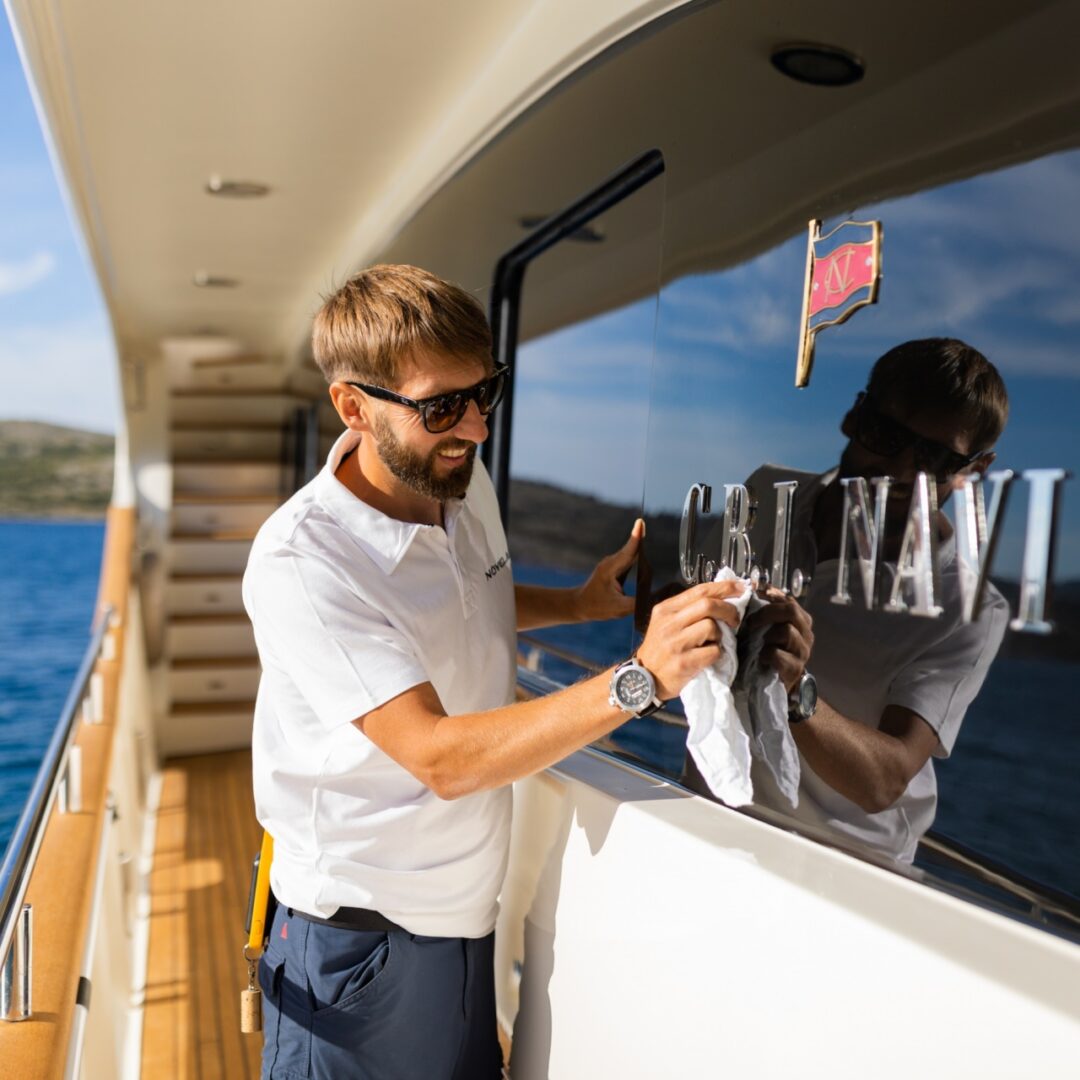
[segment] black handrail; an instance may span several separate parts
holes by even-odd
[[[281,450],[281,496],[286,498],[315,477],[320,467],[320,433],[319,401],[313,400],[292,410],[282,425]]]
[[[496,363],[510,367],[503,398],[496,414],[491,436],[482,449],[483,460],[493,480],[505,529],[509,524],[509,482],[510,442],[521,292],[525,271],[531,261],[664,172],[664,160],[661,151],[653,149],[633,160],[599,186],[539,225],[518,244],[503,255],[496,265],[491,295],[490,316]]]

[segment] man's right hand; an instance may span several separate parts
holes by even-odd
[[[740,581],[704,582],[656,605],[652,611],[646,635],[636,654],[639,661],[654,677],[659,698],[666,701],[677,697],[685,685],[703,669],[717,662],[722,654],[718,620],[736,629],[738,624],[738,613],[726,598],[740,596],[747,586]]]
[[[494,788],[541,770],[612,730],[627,718],[609,704],[609,672],[549,695],[480,712],[448,716],[431,682],[416,685],[353,721],[363,734],[441,798],[451,799]],[[654,606],[647,633],[636,655],[655,678],[658,695],[665,700],[674,698],[694,675],[722,656],[717,619],[734,627],[738,614],[725,598],[740,594],[743,582],[713,582],[697,586]]]

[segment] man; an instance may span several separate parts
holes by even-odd
[[[937,512],[942,616],[931,618],[867,609],[854,579],[851,605],[835,604],[844,515],[843,477],[893,477],[887,505],[879,602],[888,595],[893,580],[917,473],[926,472],[936,484],[937,504],[944,505],[961,476],[984,474],[995,458],[992,448],[1007,420],[1008,398],[1001,376],[982,354],[957,339],[927,339],[900,344],[877,360],[867,386],[844,418],[840,429],[849,440],[837,468],[819,477],[767,465],[747,481],[762,500],[751,544],[761,564],[770,565],[776,480],[799,479],[792,526],[791,564],[812,578],[803,600],[782,599],[762,610],[749,625],[780,621],[770,635],[774,664],[789,684],[795,674],[782,646],[800,628],[803,609],[813,617],[813,648],[808,663],[820,693],[816,711],[806,720],[793,712],[792,732],[801,757],[799,804],[793,812],[763,768],[754,768],[755,801],[779,809],[895,859],[911,862],[920,838],[933,822],[938,797],[932,758],[950,755],[966,710],[978,692],[1001,643],[1009,616],[1006,600],[988,583],[980,615],[971,623],[962,622],[959,574],[952,528],[944,514]]]
[[[271,883],[280,905],[259,970],[265,1009],[263,1076],[416,1080],[496,1080],[502,1067],[494,1013],[493,926],[508,850],[512,781],[547,767],[660,701],[674,697],[694,674],[721,656],[716,619],[733,622],[730,585],[705,584],[657,607],[633,668],[608,672],[544,699],[515,704],[515,629],[627,615],[633,607],[618,583],[636,557],[642,526],[576,590],[514,586],[493,487],[476,454],[501,391],[483,311],[467,293],[413,266],[380,266],[359,274],[327,300],[314,321],[313,349],[345,427],[320,475],[268,518],[253,546],[243,588],[263,667],[252,738],[256,815],[276,841]]]

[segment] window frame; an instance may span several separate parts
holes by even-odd
[[[491,436],[482,447],[481,456],[495,486],[504,530],[509,531],[509,496],[511,439],[521,296],[525,273],[530,263],[546,251],[663,174],[665,170],[664,156],[659,149],[651,149],[631,160],[600,184],[542,222],[520,242],[501,256],[495,266],[489,313],[496,365],[505,365],[509,368],[504,394],[491,429]]]

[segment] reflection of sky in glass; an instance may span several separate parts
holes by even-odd
[[[641,500],[656,301],[653,297],[518,346],[511,472],[515,478],[545,481],[573,491],[594,495],[605,501],[637,507]]]
[[[1003,372],[1012,398],[1011,422],[999,443],[996,467],[1022,469],[1060,465],[1080,475],[1080,446],[1074,435],[1073,400],[1080,391],[1080,221],[1070,210],[1080,183],[1080,152],[1070,152],[882,204],[853,208],[852,218],[884,221],[884,278],[878,305],[858,311],[849,322],[820,334],[811,387],[796,391],[793,385],[806,245],[804,233],[731,270],[680,278],[665,288],[660,298],[651,420],[648,399],[655,301],[651,298],[528,343],[519,350],[519,401],[528,403],[527,418],[515,422],[514,473],[633,506],[641,500],[642,432],[648,424],[647,508],[677,511],[691,482],[739,482],[764,461],[821,471],[835,464],[844,443],[838,425],[879,354],[900,341],[927,336],[959,336],[984,352]],[[1058,578],[1080,576],[1080,500],[1071,481],[1066,487],[1058,551]],[[1010,505],[995,571],[1003,577],[1018,577],[1026,514],[1026,485],[1020,486]]]

